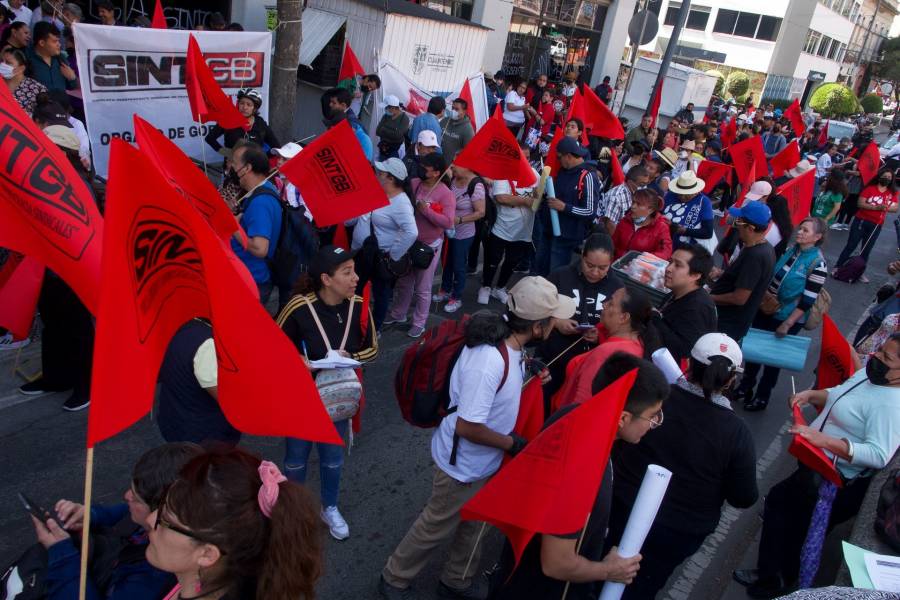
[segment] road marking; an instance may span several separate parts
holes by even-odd
[[[676,581],[669,587],[664,598],[668,600],[689,600],[692,596],[692,591],[711,563],[721,545],[725,542],[734,523],[741,515],[744,509],[739,509],[726,505],[722,512],[719,524],[714,532],[707,537],[700,549],[683,563],[682,572]],[[782,436],[787,432],[792,422],[787,419],[780,428],[777,434],[758,460],[756,465],[757,481],[761,481],[767,471],[784,453]]]

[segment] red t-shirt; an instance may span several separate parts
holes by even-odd
[[[860,194],[860,198],[875,206],[882,206],[898,203],[897,193],[887,189],[883,192],[879,190],[877,185],[868,185]],[[874,223],[878,225],[882,225],[886,218],[887,212],[880,210],[871,210],[860,208],[855,215],[859,218]]]

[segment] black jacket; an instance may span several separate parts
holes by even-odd
[[[245,132],[242,128],[224,129],[217,124],[211,128],[205,138],[206,142],[217,152],[223,147],[230,149],[241,139],[245,139],[263,146],[268,145],[270,150],[279,148],[281,144],[265,120],[257,114],[249,131]],[[224,144],[219,144],[218,139],[224,136]]]
[[[715,331],[717,324],[717,314],[716,307],[705,289],[700,288],[678,299],[670,297],[661,308],[661,316],[657,316],[654,322],[661,339],[662,345],[668,349],[676,361],[689,357],[691,349],[696,342],[702,335]]]

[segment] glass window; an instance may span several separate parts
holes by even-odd
[[[760,19],[760,14],[740,12],[738,17],[734,32],[734,35],[753,38],[755,35]]]
[[[705,31],[711,11],[712,8],[700,6],[692,6],[690,10],[686,24],[686,28],[701,31]]]
[[[678,16],[681,6],[681,2],[670,2],[668,6],[664,21],[664,25],[670,26],[674,26],[676,24]]]
[[[832,40],[829,36],[822,36],[821,41],[815,54],[818,56],[823,57],[827,55],[828,49],[830,44]]]
[[[854,0],[844,0],[844,3],[840,12],[841,15],[849,18],[855,4]]]
[[[803,50],[804,52],[812,54],[815,53],[816,47],[822,35],[810,29],[808,32],[805,44]]]
[[[757,39],[771,41],[776,41],[780,28],[781,19],[777,17],[762,15],[756,37]]]
[[[648,6],[649,11],[659,16],[662,4],[662,0],[650,0]],[[639,4],[636,4],[636,12],[640,9]]]
[[[716,22],[715,20],[713,31],[717,33],[732,34],[738,17],[738,11],[736,11],[725,9],[719,9],[717,15]]]
[[[832,39],[830,47],[828,51],[827,58],[831,60],[836,60],[841,44],[838,40]]]

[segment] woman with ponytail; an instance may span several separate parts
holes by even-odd
[[[315,585],[322,572],[322,539],[317,503],[303,487],[287,480],[272,462],[263,461],[239,448],[224,452],[208,452],[190,460],[146,522],[150,540],[146,559],[155,567],[174,574],[179,582],[165,600],[309,600],[315,597]]]
[[[733,384],[742,362],[741,348],[734,340],[721,333],[709,333],[698,339],[691,352],[689,372],[674,384],[665,405],[665,417],[660,427],[651,429],[638,444],[624,444],[614,448],[614,494],[607,545],[618,544],[648,466],[655,463],[672,471],[672,478],[650,533],[641,549],[641,568],[634,580],[626,589],[623,599],[654,598],[676,568],[699,549],[707,536],[714,531],[720,519],[723,501],[738,509],[753,506],[758,497],[755,448],[752,435],[743,420],[735,415],[723,392]]]

